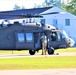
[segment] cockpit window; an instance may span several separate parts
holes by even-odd
[[[61,38],[60,33],[61,32],[57,32],[58,40],[59,42]]]
[[[65,31],[63,29],[62,34],[62,38],[69,38],[69,37]]]

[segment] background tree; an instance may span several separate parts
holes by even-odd
[[[64,3],[60,1],[62,0],[54,0],[54,6],[56,6],[60,8],[62,8],[62,6]]]
[[[34,4],[34,6],[32,7],[36,8],[40,8],[42,6],[38,4]]]
[[[62,0],[43,0],[45,1],[41,4],[43,5],[39,5],[35,4],[34,7],[35,8],[41,7],[52,6],[56,6],[61,8],[62,4],[64,4],[60,1]]]
[[[75,15],[76,15],[76,0],[71,0],[71,2],[69,2],[69,3],[62,6],[63,9]]]
[[[24,5],[23,7],[22,5],[21,9],[25,9]]]
[[[15,10],[24,9],[26,8],[24,6],[20,6],[16,4],[15,4],[13,9]]]
[[[61,0],[45,0],[44,3],[45,6],[52,6],[53,5],[54,6],[61,7],[63,3],[62,4]]]

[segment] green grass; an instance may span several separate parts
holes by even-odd
[[[16,51],[18,50],[0,50],[0,55],[5,54],[29,54],[28,50]]]
[[[76,68],[76,56],[56,56],[58,57],[54,56],[50,57],[44,56],[46,57],[32,57],[18,58],[0,58],[0,70],[24,70],[29,69],[27,70],[32,69],[48,69],[63,68]],[[54,52],[76,52],[76,48],[70,48],[66,49],[59,49]],[[29,54],[29,52],[27,51],[22,51],[24,50],[20,51],[13,51],[14,54]],[[5,54],[12,54],[12,51],[2,51],[4,50],[0,51],[0,55]],[[39,51],[39,54],[41,54],[41,51]]]
[[[61,68],[76,68],[76,56],[60,56],[62,57],[59,56],[55,57],[57,56],[48,57],[44,56],[46,57],[36,57],[30,58],[32,57],[20,58],[0,58],[0,70],[19,70],[32,69],[48,69]]]
[[[54,51],[56,52],[76,52],[76,48],[68,48],[64,49],[58,49]]]

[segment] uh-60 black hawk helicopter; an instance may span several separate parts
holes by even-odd
[[[59,30],[57,29],[53,26],[47,24],[34,22],[25,23],[24,25],[20,23],[16,22],[12,23],[14,24],[7,24],[7,26],[3,26],[3,24],[0,25],[0,50],[29,50],[29,54],[32,55],[34,55],[36,51],[40,50],[41,48],[42,50],[41,40],[42,39],[40,39],[43,33],[47,36],[47,50],[48,54],[54,54],[54,50],[61,48],[65,48],[70,47],[74,45],[74,41],[67,35],[65,31]],[[16,18],[12,18],[12,19],[23,18],[39,18],[37,17],[41,18],[44,16],[42,15],[55,14],[60,14],[60,12],[50,12],[52,13],[38,14],[19,14],[21,15],[17,14],[19,15],[15,14],[14,15],[12,14],[0,13],[1,16],[6,16],[10,17],[10,16],[14,17],[12,16],[16,16]]]

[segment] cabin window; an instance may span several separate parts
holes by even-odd
[[[24,42],[25,41],[24,34],[25,33],[18,33],[18,41],[20,42]]]
[[[32,42],[33,40],[33,34],[31,33],[26,33],[26,41],[28,42]]]
[[[70,26],[70,19],[65,19],[65,24],[66,26]]]
[[[41,19],[41,24],[45,25],[45,19]]]

